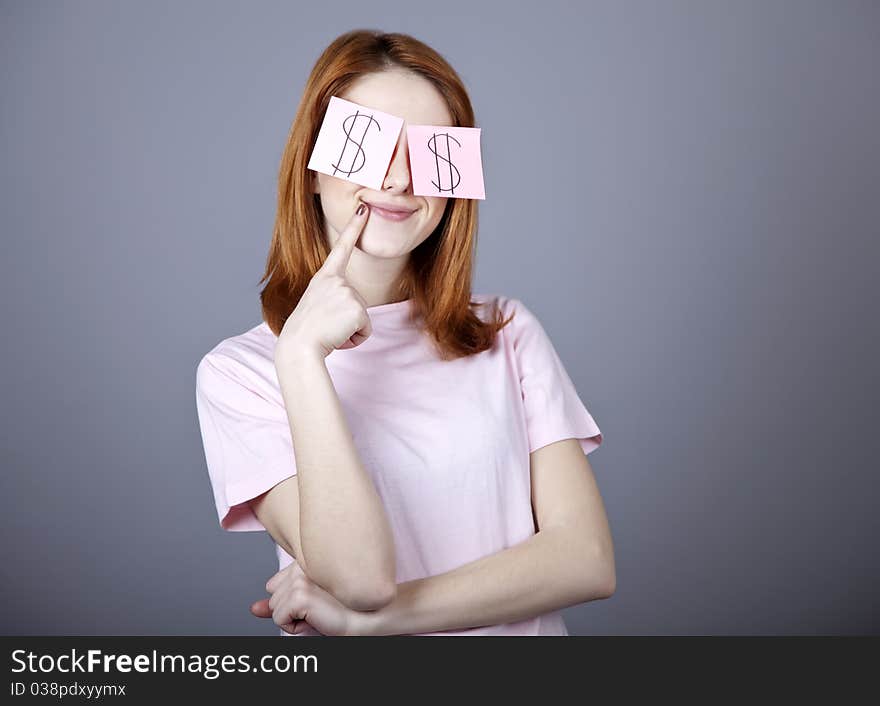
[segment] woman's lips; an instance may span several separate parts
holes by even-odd
[[[394,221],[403,221],[410,217],[415,211],[404,212],[400,211],[392,211],[370,204],[369,207],[371,212],[375,212],[379,216],[387,220]]]

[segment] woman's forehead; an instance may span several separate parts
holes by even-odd
[[[368,74],[360,77],[339,97],[366,107],[394,115],[413,125],[453,125],[451,115],[445,101],[439,91],[427,80],[410,72],[396,71],[384,71]]]

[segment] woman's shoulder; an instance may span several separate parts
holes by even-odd
[[[481,314],[487,313],[491,314],[496,307],[503,313],[505,319],[517,310],[521,305],[520,300],[510,296],[498,293],[474,293],[471,297],[471,302],[477,306]]]
[[[508,330],[513,331],[533,325],[537,320],[534,314],[519,298],[499,293],[485,293],[481,294],[474,294],[471,299],[475,303],[479,305],[480,316],[485,320],[492,320],[495,309],[500,310],[504,321],[510,318],[510,323],[505,326],[502,331]]]
[[[199,374],[206,370],[242,384],[255,385],[272,385],[275,378],[274,359],[274,350],[276,337],[264,321],[244,331],[222,339],[203,355],[197,366],[197,377],[208,377]]]

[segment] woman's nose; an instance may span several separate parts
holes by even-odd
[[[387,171],[383,187],[383,189],[391,189],[399,191],[404,191],[410,186],[411,178],[408,150],[405,140],[403,137],[396,147]]]

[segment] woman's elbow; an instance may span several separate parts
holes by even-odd
[[[605,575],[605,579],[600,586],[599,598],[609,598],[614,595],[616,588],[616,571],[612,562]]]
[[[582,584],[588,600],[592,600],[610,598],[616,592],[616,567],[613,552],[597,545],[589,554],[589,559],[583,563],[586,573]]]
[[[378,610],[388,605],[395,599],[397,592],[397,585],[391,581],[371,587],[361,584],[339,592],[336,596],[338,600],[352,610],[363,611],[373,611]]]

